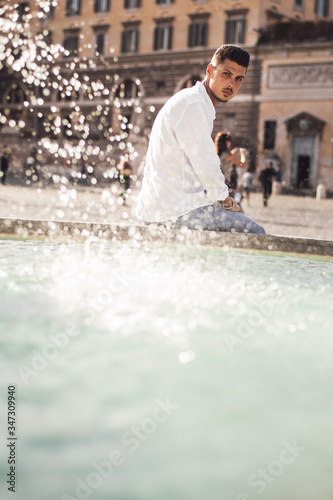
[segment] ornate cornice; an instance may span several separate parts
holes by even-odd
[[[273,89],[304,88],[325,88],[333,86],[333,63],[326,63],[297,64],[270,66],[268,70],[268,88]]]

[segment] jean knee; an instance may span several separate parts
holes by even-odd
[[[262,225],[256,224],[256,228],[254,229],[256,229],[255,233],[258,234],[266,234],[266,233],[265,229],[261,226]]]

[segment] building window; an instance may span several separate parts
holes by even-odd
[[[225,35],[225,43],[237,44],[241,44],[245,43],[246,23],[246,15],[249,9],[244,9],[240,10],[226,11],[228,18],[226,22]]]
[[[7,102],[11,104],[16,104],[24,102],[27,98],[24,91],[19,85],[15,84],[13,84],[8,94],[7,98]]]
[[[49,31],[46,31],[44,35],[44,42],[49,46],[51,46],[53,43],[53,32]]]
[[[189,26],[188,39],[188,47],[205,47],[207,44],[208,24],[207,20],[209,14],[204,15],[200,14],[201,15],[190,15],[191,22]]]
[[[329,16],[330,6],[330,0],[316,0],[315,5],[315,14],[318,16],[324,17],[328,17]]]
[[[160,26],[162,27],[157,27],[155,28],[154,37],[154,50],[163,50],[171,49],[172,45],[172,31],[173,27],[171,26]]]
[[[62,121],[63,128],[62,129],[62,133],[64,137],[70,137],[73,135],[72,126],[72,120],[70,115],[65,115]]]
[[[162,5],[162,4],[166,5],[164,4],[169,4],[173,3],[174,0],[156,0],[156,3]]]
[[[304,7],[303,6],[303,0],[294,0],[294,6],[300,8]]]
[[[264,150],[274,150],[275,146],[276,134],[276,121],[269,120],[264,122],[264,140],[263,142],[264,146]]]
[[[95,0],[94,3],[94,12],[98,13],[102,12],[108,12],[110,7],[110,1],[108,0]]]
[[[45,21],[48,20],[53,19],[54,17],[54,6],[51,2],[46,4],[38,7],[41,13],[41,19]]]
[[[141,0],[124,0],[124,8],[127,9],[136,8],[140,8],[141,6]]]
[[[78,31],[74,32],[72,32],[65,34],[65,36],[63,44],[65,51],[64,55],[66,56],[64,57],[73,57],[78,55],[79,43],[79,38]]]
[[[115,100],[118,101],[117,106],[119,111],[113,120],[113,128],[126,136],[128,136],[133,128],[133,121],[135,118],[135,105],[138,101],[135,100],[141,96],[139,84],[140,84],[140,80],[135,81],[129,78],[120,83],[115,93]]]
[[[69,102],[78,101],[80,97],[79,92],[80,91],[70,88],[62,87],[58,90],[56,100],[59,102],[64,101]]]
[[[115,97],[119,99],[133,99],[139,96],[139,87],[136,82],[130,79],[126,79],[119,85],[115,94]]]
[[[105,33],[101,33],[96,33],[95,38],[95,54],[98,58],[98,56],[103,56],[105,52],[105,40],[106,36]]]
[[[225,43],[229,44],[240,43],[244,43],[245,41],[245,26],[246,20],[244,19],[237,19],[233,20],[227,20],[226,25],[226,32]]]
[[[66,15],[68,16],[72,16],[79,15],[80,13],[81,4],[80,0],[66,0]]]
[[[21,2],[17,4],[18,21],[21,22],[25,21],[25,19],[29,11],[29,3],[27,2]]]
[[[107,32],[109,28],[109,27],[109,24],[101,25],[94,26],[92,27],[94,31],[94,38],[95,42],[94,47],[94,54],[96,57],[103,56],[105,55],[107,36]]]
[[[124,23],[124,29],[122,33],[121,50],[122,53],[134,53],[138,51],[139,35],[138,22],[133,23]]]
[[[172,48],[172,43],[173,25],[172,27],[173,18],[169,18],[167,19],[163,18],[163,20],[155,19],[157,23],[154,33],[154,50],[167,50]]]

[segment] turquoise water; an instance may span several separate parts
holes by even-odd
[[[122,244],[88,244],[56,245],[35,242],[0,241],[0,248],[1,464],[1,499],[34,500],[94,499],[99,500],[252,500],[260,497],[266,500],[331,500],[333,496],[332,462],[333,400],[332,278],[333,263],[308,259],[255,255],[218,249],[171,247],[137,248]],[[16,386],[16,494],[7,491],[7,388],[10,384]]]

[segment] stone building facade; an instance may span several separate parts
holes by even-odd
[[[218,106],[213,135],[222,130],[231,131],[234,146],[240,145],[248,148],[251,167],[258,170],[271,158],[281,163],[286,185],[311,189],[321,180],[333,191],[332,139],[333,135],[331,81],[333,57],[332,39],[305,40],[283,38],[287,25],[302,26],[307,22],[328,24],[333,18],[331,0],[252,0],[248,1],[226,0],[69,0],[63,1],[31,0],[18,3],[21,17],[29,13],[33,31],[42,34],[49,43],[61,45],[65,49],[56,60],[50,62],[47,81],[37,85],[19,72],[9,70],[4,60],[0,83],[0,126],[0,140],[42,146],[47,138],[59,144],[73,144],[73,160],[79,162],[80,155],[101,168],[115,165],[124,149],[132,151],[134,166],[138,166],[144,157],[151,126],[158,111],[172,94],[204,77],[206,67],[216,47],[224,43],[236,43],[251,52],[251,63],[247,76],[239,94],[229,104]],[[9,126],[9,116],[12,122],[23,126]]]
[[[323,182],[329,190],[333,191],[333,42],[311,42],[297,46],[291,45],[284,45],[277,48],[271,45],[262,49],[262,78],[258,132],[258,162],[262,164],[268,157],[280,161],[286,182],[291,186],[302,189],[310,189]]]

